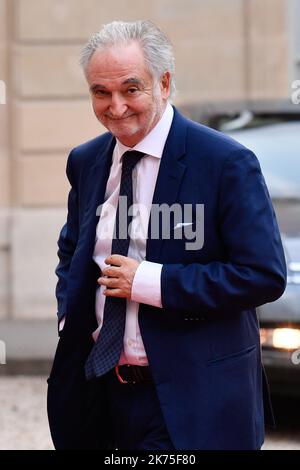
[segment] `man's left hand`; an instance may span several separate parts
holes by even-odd
[[[115,254],[109,256],[105,259],[105,263],[109,265],[104,269],[102,271],[102,276],[98,279],[98,283],[106,287],[103,294],[107,296],[131,298],[132,284],[137,269],[140,263],[134,259],[120,255]]]

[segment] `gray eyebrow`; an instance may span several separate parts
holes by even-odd
[[[125,80],[121,85],[134,84],[138,86],[144,86],[144,82],[139,79],[133,77]],[[105,85],[99,84],[94,84],[90,86],[90,91],[92,92],[98,89],[106,90],[107,89]]]
[[[126,80],[121,84],[123,85],[128,84],[132,83],[130,84],[142,85],[144,84],[143,81],[140,80],[136,78],[131,77],[133,78],[130,78]]]
[[[99,84],[94,84],[92,85],[91,85],[89,89],[91,90],[89,91],[95,91],[97,89],[105,89],[107,88],[103,85]]]

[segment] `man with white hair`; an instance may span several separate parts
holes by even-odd
[[[261,363],[259,333],[255,307],[278,298],[283,293],[286,277],[284,256],[275,216],[258,162],[252,152],[222,134],[186,119],[169,102],[175,90],[173,48],[165,34],[150,21],[125,22],[117,21],[104,26],[82,50],[81,62],[88,84],[95,116],[109,131],[71,151],[66,171],[71,185],[68,203],[68,219],[60,233],[57,294],[60,338],[49,380],[48,410],[51,433],[56,448],[173,450],[184,449],[259,449],[263,443],[265,418],[272,419],[266,381]]]

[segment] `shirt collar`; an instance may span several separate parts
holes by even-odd
[[[167,105],[161,118],[152,130],[137,144],[132,149],[124,145],[118,140],[116,142],[116,147],[118,159],[121,159],[122,155],[127,151],[134,150],[142,152],[146,154],[157,158],[161,158],[163,151],[171,126],[173,118],[174,112],[173,108],[168,101]]]

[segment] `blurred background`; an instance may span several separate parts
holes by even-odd
[[[279,430],[268,435],[266,448],[300,448],[299,400],[300,394],[300,310],[300,96],[297,104],[297,82],[300,78],[300,2],[296,0],[153,0],[146,2],[133,0],[0,0],[0,449],[51,449],[51,442],[47,426],[45,409],[46,377],[49,372],[57,340],[55,289],[56,244],[59,231],[65,220],[68,183],[65,174],[66,158],[73,147],[101,133],[103,129],[94,116],[89,102],[88,91],[78,61],[79,51],[91,34],[99,30],[102,24],[118,19],[126,20],[151,19],[168,34],[174,45],[176,64],[177,94],[174,104],[192,118],[233,134],[256,151],[261,162],[278,215],[289,268],[289,293],[274,306],[260,309],[265,365],[268,371],[279,419]],[[273,166],[272,157],[274,148],[282,150]],[[265,126],[269,127],[269,135],[262,133]],[[288,221],[281,215],[289,213]]]

